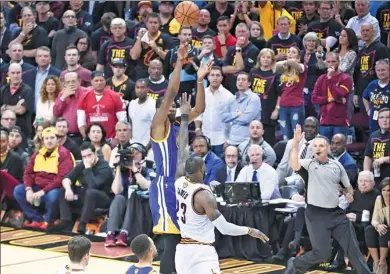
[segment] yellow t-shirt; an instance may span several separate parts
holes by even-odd
[[[295,19],[291,16],[287,10],[283,8],[282,11],[276,10],[273,7],[272,3],[268,0],[266,4],[263,8],[259,6],[259,10],[260,22],[264,30],[264,37],[266,40],[270,39],[273,35],[273,31],[278,29],[277,28],[277,20],[281,15],[286,16],[290,19],[291,23],[290,29],[290,33],[295,34],[296,28],[296,23]]]

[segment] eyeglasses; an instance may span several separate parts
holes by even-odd
[[[16,118],[2,117],[1,120],[11,121],[15,121],[16,119]]]
[[[389,58],[384,58],[386,59],[381,59],[377,61],[376,62],[375,64],[377,65],[381,63],[383,63],[390,64]]]

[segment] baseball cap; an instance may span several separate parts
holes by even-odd
[[[16,126],[13,126],[8,129],[9,133],[14,132],[12,133],[17,133],[22,136],[22,131],[20,127],[15,125]]]
[[[47,127],[49,128],[45,128],[42,132],[42,137],[46,137],[54,134],[55,135],[57,136],[58,134],[58,132],[56,128],[54,127]]]
[[[174,5],[174,1],[160,1],[160,3],[169,3],[173,5]]]
[[[138,4],[138,6],[139,8],[144,5],[148,5],[149,7],[153,8],[152,3],[151,1],[140,1]]]
[[[100,76],[105,78],[104,72],[99,70],[96,70],[92,72],[91,75],[91,79],[95,79],[93,78],[98,77]]]
[[[126,64],[123,59],[119,58],[115,58],[112,63],[113,66],[122,66],[126,67]]]

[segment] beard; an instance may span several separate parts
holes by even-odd
[[[169,113],[168,116],[168,118],[171,123],[175,122],[175,118],[177,118],[174,116],[177,116],[173,113]]]

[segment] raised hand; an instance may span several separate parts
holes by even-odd
[[[253,229],[253,227],[250,231],[249,235],[255,238],[257,238],[264,242],[264,243],[270,240],[269,239],[264,233],[263,233],[257,229]]]
[[[212,66],[213,66],[214,62],[215,61],[211,60],[206,64],[204,64],[199,67],[198,74],[198,80],[199,82],[202,81],[211,70]]]
[[[187,58],[188,54],[188,45],[187,43],[185,44],[180,46],[178,50],[178,59],[182,61],[183,60],[186,58]]]
[[[304,133],[302,133],[301,125],[297,124],[295,129],[294,132],[293,142],[296,144],[299,144],[300,142],[304,137]]]
[[[237,37],[237,39],[236,46],[241,48],[242,47],[245,45],[245,38],[241,36],[239,37]]]
[[[191,110],[191,103],[190,105],[191,99],[191,95],[188,96],[188,98],[186,93],[183,93],[181,98],[179,99],[180,105],[180,113],[183,114],[189,114]]]

